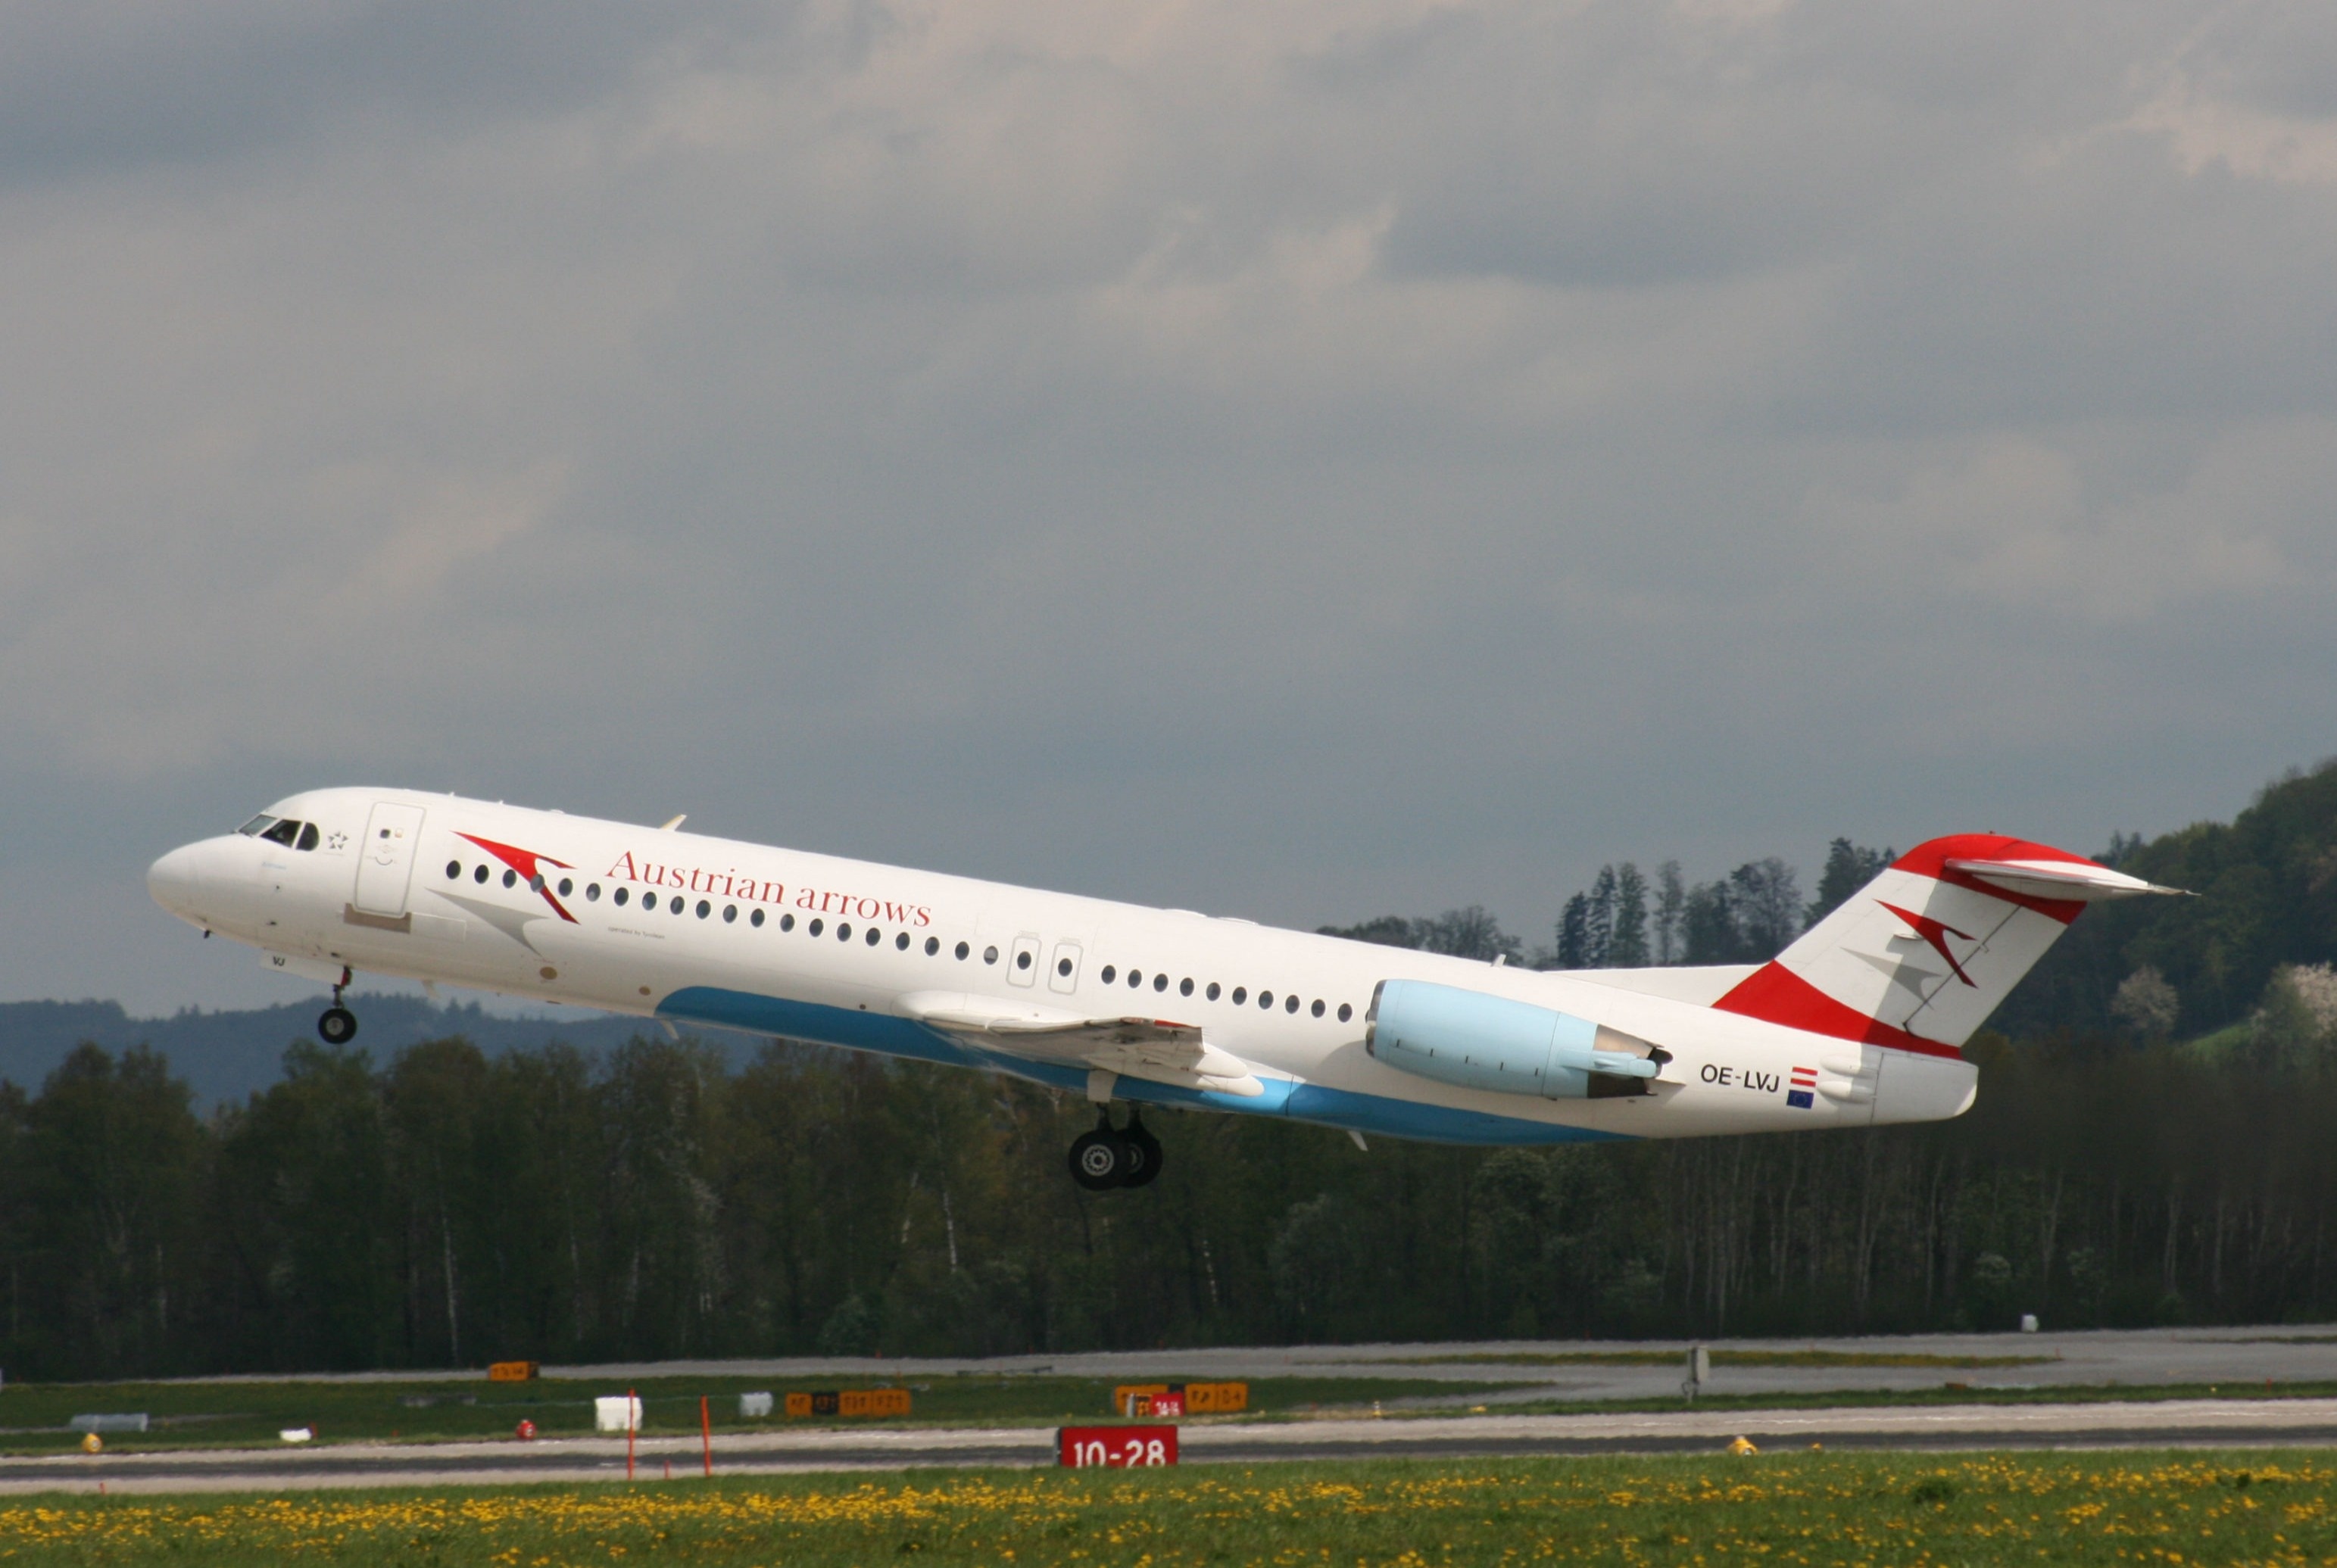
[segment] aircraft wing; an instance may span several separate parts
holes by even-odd
[[[1164,1084],[1247,1097],[1262,1096],[1264,1087],[1247,1062],[1207,1043],[1198,1026],[1141,1017],[1096,1018],[1046,1007],[1010,1003],[964,993],[917,993],[901,998],[904,1010],[919,1020],[982,1048],[1080,1066]]]

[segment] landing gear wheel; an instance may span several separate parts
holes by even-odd
[[[319,1037],[328,1044],[338,1046],[350,1040],[357,1031],[357,1021],[354,1014],[344,1007],[335,1005],[325,1011],[319,1018],[317,1027]]]
[[[1129,1169],[1121,1184],[1132,1188],[1149,1184],[1159,1176],[1162,1164],[1162,1151],[1159,1141],[1142,1124],[1139,1114],[1132,1111],[1129,1125],[1120,1135],[1129,1149],[1130,1160]]]
[[[1132,1164],[1129,1143],[1106,1123],[1078,1138],[1071,1147],[1069,1162],[1071,1174],[1078,1183],[1090,1191],[1106,1191],[1124,1184]]]

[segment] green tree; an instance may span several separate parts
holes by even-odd
[[[1626,861],[1617,868],[1612,931],[1607,962],[1615,968],[1641,968],[1651,962],[1648,929],[1648,890],[1646,881],[1635,863]]]
[[[202,1249],[200,1195],[209,1182],[211,1145],[191,1111],[191,1090],[170,1074],[165,1058],[140,1046],[117,1057],[86,1043],[67,1055],[27,1110],[32,1217],[24,1262],[32,1267],[45,1305],[39,1334],[27,1348],[33,1366],[53,1376],[93,1366],[113,1368],[117,1375],[156,1375],[182,1369],[189,1362]]]
[[[1810,901],[1804,917],[1804,926],[1812,928],[1874,879],[1896,859],[1895,850],[1879,850],[1856,845],[1847,838],[1838,837],[1831,841],[1814,899]]]

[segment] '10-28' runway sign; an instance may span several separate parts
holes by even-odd
[[[1178,1464],[1178,1430],[1175,1427],[1144,1426],[1140,1427],[1066,1427],[1058,1429],[1058,1463],[1064,1467],[1143,1467]]]

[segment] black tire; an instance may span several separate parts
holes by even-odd
[[[319,1018],[317,1027],[318,1035],[328,1043],[336,1046],[345,1044],[357,1033],[357,1021],[354,1014],[346,1008],[336,1006],[326,1010]]]
[[[1157,1138],[1139,1121],[1132,1121],[1120,1135],[1129,1148],[1130,1156],[1129,1170],[1120,1184],[1129,1188],[1143,1187],[1155,1180],[1162,1168],[1162,1149]]]
[[[1107,1128],[1097,1128],[1079,1137],[1071,1147],[1068,1164],[1074,1181],[1090,1191],[1106,1191],[1124,1184],[1132,1164],[1129,1146],[1120,1135]]]

